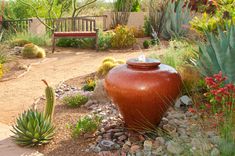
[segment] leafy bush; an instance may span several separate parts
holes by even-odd
[[[126,62],[122,60],[117,60],[113,58],[109,57],[105,58],[102,62],[102,63],[97,72],[97,76],[100,78],[102,78],[106,76],[111,69],[118,65],[123,64]]]
[[[112,32],[108,32],[104,33],[105,32],[99,32],[99,39],[98,43],[99,47],[99,50],[106,50],[110,48],[111,48],[111,39],[113,35],[113,33]]]
[[[0,78],[2,78],[3,74],[3,66],[0,62]]]
[[[7,62],[8,58],[7,54],[3,52],[0,52],[0,64],[3,64]]]
[[[76,137],[81,135],[85,133],[91,133],[96,131],[99,126],[101,122],[101,118],[100,117],[95,115],[91,116],[87,116],[89,115],[85,116],[79,119],[73,130],[73,136],[75,136]]]
[[[137,38],[143,38],[145,36],[144,29],[135,27],[131,27],[130,30],[134,33],[134,37]]]
[[[150,36],[152,32],[152,30],[149,18],[145,17],[144,22],[144,33],[146,36]]]
[[[205,76],[212,76],[212,75],[221,71],[227,76],[228,76],[228,82],[230,82],[235,83],[235,53],[235,25],[231,25],[226,27],[226,31],[224,31],[220,29],[218,29],[218,35],[215,34],[210,32],[206,32],[207,41],[208,42],[199,44],[199,56],[197,64],[200,69],[200,72]]]
[[[137,12],[141,11],[141,8],[139,0],[134,0],[132,7],[131,12]]]
[[[30,44],[26,44],[22,50],[22,53],[23,57],[28,58],[42,58],[46,56],[45,50],[31,43]]]
[[[199,32],[204,33],[205,31],[210,32],[217,32],[219,26],[221,30],[226,30],[226,25],[230,25],[233,21],[234,24],[235,20],[235,9],[234,4],[235,1],[231,0],[234,2],[230,3],[224,1],[218,2],[217,8],[215,13],[213,14],[209,14],[205,13],[201,16],[203,17],[194,17],[192,21],[190,23],[193,29],[197,30]]]
[[[144,48],[147,49],[150,47],[151,43],[151,42],[147,40],[146,39],[143,43]]]
[[[26,45],[27,44],[32,43],[26,40],[20,39],[16,39],[12,41],[10,42],[12,43],[10,43],[12,47],[18,46],[22,47]]]
[[[39,46],[46,46],[51,44],[51,38],[47,35],[40,36],[25,32],[23,33],[17,33],[11,37],[11,44],[14,46],[24,46],[25,44],[32,43]]]
[[[116,27],[114,31],[115,34],[114,35],[111,39],[111,46],[114,48],[129,48],[133,46],[136,41],[135,36],[134,38],[134,33],[131,29],[126,26],[122,26],[120,25]]]
[[[208,92],[204,94],[208,100],[209,103],[206,103],[204,108],[208,111],[211,111],[212,115],[216,115],[211,118],[216,118],[216,126],[217,124],[221,134],[221,136],[227,141],[235,141],[233,137],[231,138],[233,131],[234,126],[233,121],[233,117],[235,105],[235,87],[233,83],[227,84],[225,82],[227,77],[223,76],[222,72],[217,73],[219,74],[215,74],[211,77],[206,77],[205,80],[208,88]]]
[[[166,39],[177,38],[183,37],[188,33],[188,29],[184,26],[187,26],[188,25],[191,18],[190,9],[188,6],[188,2],[185,7],[184,4],[184,0],[181,0],[177,1],[169,1],[167,5],[167,8],[165,12],[164,19],[164,23],[163,27],[162,36],[163,37]]]
[[[63,99],[63,103],[69,106],[70,107],[80,107],[80,106],[85,104],[88,100],[89,99],[85,96],[80,94],[76,94],[78,95],[68,96],[64,97]]]
[[[94,48],[95,46],[95,39],[91,38],[78,39],[76,38],[62,38],[58,39],[58,40],[56,44],[59,47],[70,47],[85,48]]]
[[[86,81],[86,82],[84,86],[81,88],[85,91],[94,91],[95,87],[96,87],[96,83],[94,79],[89,79],[87,80]]]
[[[13,130],[12,132],[16,135],[12,137],[16,142],[18,144],[24,146],[33,146],[45,144],[47,143],[53,138],[54,134],[54,127],[48,119],[44,117],[43,113],[38,112],[38,111],[29,110],[25,112],[21,114],[21,115],[17,120],[17,122],[15,126],[13,126]]]

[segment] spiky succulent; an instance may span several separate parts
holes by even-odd
[[[226,32],[219,28],[218,31],[218,35],[214,34],[215,33],[206,32],[207,42],[208,43],[204,43],[200,44],[199,49],[199,58],[197,64],[200,68],[200,72],[205,76],[210,76],[221,71],[228,77],[228,82],[230,82],[235,83],[235,31],[235,25],[233,24],[230,26],[227,25],[226,30]]]
[[[191,18],[190,12],[190,8],[188,6],[189,3],[186,4],[186,6],[184,6],[185,4],[184,0],[180,0],[178,1],[168,1],[167,7],[164,18],[164,23],[163,28],[162,35],[165,39],[178,38],[183,37],[187,34],[188,30],[186,27],[186,25],[188,25]]]
[[[22,146],[33,146],[45,144],[47,143],[53,138],[54,134],[54,129],[55,129],[51,122],[46,118],[44,117],[43,113],[33,110],[30,109],[30,110],[24,112],[19,116],[17,120],[16,125],[13,126],[13,130],[11,131],[16,135],[12,136],[16,143]]]

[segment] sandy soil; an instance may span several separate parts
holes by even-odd
[[[34,64],[31,69],[27,74],[20,78],[0,83],[0,123],[8,124],[9,125],[13,123],[18,114],[27,109],[31,106],[34,100],[43,94],[45,86],[41,81],[41,79],[46,79],[50,85],[54,86],[58,84],[63,81],[76,77],[88,74],[96,71],[101,62],[105,57],[109,56],[114,57],[118,59],[126,59],[136,57],[143,53],[139,51],[119,52],[98,52],[90,50],[70,49],[59,49],[59,52],[49,55],[47,59],[43,61],[41,60],[33,60]],[[31,60],[22,60],[23,63],[27,63],[32,62]],[[153,52],[147,51],[144,52],[147,55]],[[41,62],[38,64],[35,62]]]

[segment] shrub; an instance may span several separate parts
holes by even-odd
[[[126,26],[122,26],[120,25],[116,27],[114,31],[115,34],[114,35],[111,39],[111,46],[114,48],[129,48],[133,46],[136,41],[135,36],[134,38],[134,33],[131,29]]]
[[[151,42],[147,40],[146,39],[143,43],[144,48],[147,49],[150,47]]]
[[[94,48],[95,46],[95,40],[92,38],[77,39],[75,38],[62,38],[58,39],[58,40],[56,44],[59,47],[70,47],[85,48]]]
[[[39,46],[46,46],[51,44],[51,38],[47,35],[40,36],[38,35],[33,34],[26,32],[22,32],[24,33],[17,33],[13,36],[11,38],[11,42],[13,46],[24,46],[25,44],[32,43]]]
[[[152,30],[149,18],[145,17],[144,22],[144,33],[146,36],[150,36],[152,32]]]
[[[141,11],[141,8],[139,0],[134,0],[132,7],[131,12],[137,12]]]
[[[199,56],[197,64],[200,69],[200,72],[205,76],[211,76],[215,73],[217,73],[220,71],[225,74],[228,78],[228,82],[230,82],[235,83],[235,53],[235,25],[231,25],[226,27],[226,31],[224,31],[220,29],[218,29],[218,35],[215,34],[210,32],[206,32],[206,36],[208,42],[199,44]]]
[[[117,60],[113,58],[109,57],[105,58],[102,62],[102,63],[97,72],[97,76],[100,78],[102,78],[106,76],[111,69],[118,65],[123,64],[126,62],[122,60]]]
[[[3,64],[7,62],[8,57],[6,53],[2,52],[0,52],[0,64]]]
[[[94,79],[89,79],[87,80],[86,81],[86,82],[84,86],[81,88],[85,91],[94,91],[95,87],[96,87],[96,83]]]
[[[164,17],[164,23],[163,27],[162,36],[163,37],[166,39],[177,38],[183,37],[188,33],[188,29],[185,27],[188,25],[191,18],[190,12],[190,8],[188,6],[188,2],[185,7],[184,4],[184,0],[181,0],[177,1],[170,1],[168,2],[166,11]]]
[[[23,39],[16,39],[12,41],[10,42],[12,43],[10,43],[12,47],[18,46],[23,47],[27,44],[32,43],[28,41]]]
[[[145,35],[144,30],[142,28],[132,27],[129,29],[134,33],[134,37],[137,38],[143,38]]]
[[[234,110],[235,106],[235,87],[233,83],[227,84],[225,83],[226,79],[226,77],[222,75],[222,74],[221,70],[218,74],[215,74],[211,77],[206,77],[205,80],[208,88],[208,92],[204,94],[207,99],[208,99],[208,103],[206,103],[204,107],[201,107],[208,110],[206,111],[211,111],[215,118],[216,125],[217,125],[223,138],[227,141],[235,141],[233,137],[231,138],[234,126],[233,119]]]
[[[196,30],[201,33],[208,32],[216,32],[216,34],[219,26],[221,30],[226,30],[226,25],[230,25],[230,24],[235,22],[235,11],[234,2],[230,4],[231,3],[221,5],[221,4],[217,6],[216,12],[213,14],[209,14],[205,13],[200,17],[194,17],[192,21],[190,23],[192,28]],[[221,3],[223,2],[219,2],[217,3]],[[225,4],[225,1],[224,2]]]
[[[63,99],[63,103],[69,106],[70,107],[80,107],[80,106],[85,104],[88,100],[89,99],[85,96],[80,94],[76,94],[78,95],[68,96],[64,97]]]
[[[30,44],[26,44],[22,50],[22,53],[23,57],[28,58],[42,58],[46,56],[45,50],[41,48],[40,48],[37,46],[31,43]]]
[[[113,33],[112,32],[108,32],[104,33],[105,32],[99,32],[99,39],[98,43],[99,47],[99,50],[106,50],[110,48],[111,48],[111,39],[113,35]]]
[[[73,136],[75,136],[76,137],[81,135],[85,133],[92,133],[96,131],[99,126],[101,122],[101,118],[100,117],[95,115],[91,116],[87,116],[89,115],[85,116],[79,119],[73,130]]]
[[[3,74],[3,66],[0,62],[0,78],[2,78]]]
[[[49,120],[50,119],[45,118],[43,114],[37,111],[29,110],[23,113],[22,113],[20,117],[18,117],[16,125],[14,126],[12,131],[15,135],[16,136],[12,136],[16,143],[22,146],[33,146],[45,144],[47,143],[53,138],[54,134],[54,128]]]

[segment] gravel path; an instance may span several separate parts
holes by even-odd
[[[67,80],[71,78],[84,75],[96,71],[99,65],[104,58],[108,56],[114,57],[118,59],[127,59],[132,57],[136,57],[142,53],[140,52],[103,52],[87,51],[87,50],[76,52],[76,49],[66,49],[61,52],[54,54],[50,56],[43,62],[32,66],[30,71],[27,74],[20,78],[0,83],[0,119],[0,123],[8,124],[9,125],[13,123],[18,114],[27,109],[31,106],[34,100],[43,94],[45,86],[41,81],[41,79],[46,79],[50,85],[54,86],[58,84],[62,81]]]

